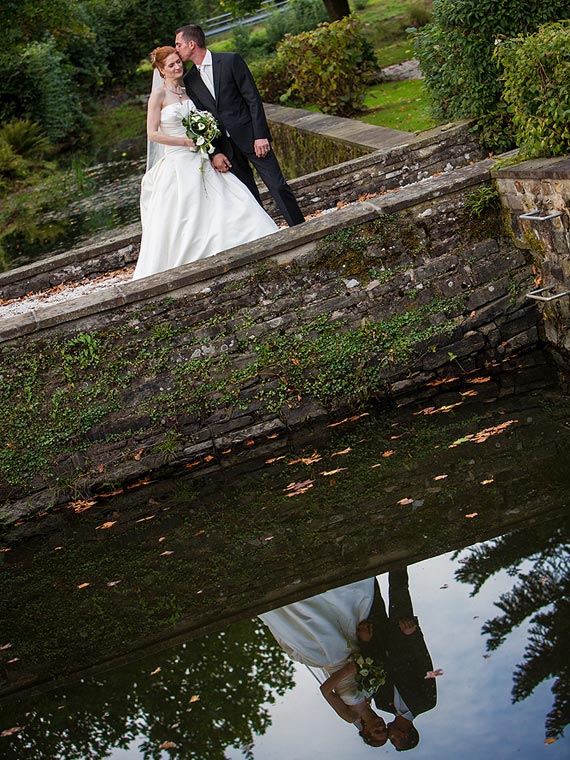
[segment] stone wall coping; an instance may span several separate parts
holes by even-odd
[[[291,228],[284,229],[256,241],[239,246],[208,258],[138,280],[111,286],[107,290],[71,299],[65,303],[46,305],[3,320],[0,326],[0,343],[13,340],[76,321],[130,304],[164,296],[271,257],[301,249],[335,231],[349,226],[362,224],[386,213],[393,213],[447,194],[452,194],[472,185],[479,184],[489,178],[494,159],[486,159],[461,169],[425,179],[397,190],[360,203],[356,203]]]
[[[563,156],[561,157],[532,159],[516,164],[502,168],[495,169],[492,173],[495,178],[500,179],[570,179],[570,156]]]

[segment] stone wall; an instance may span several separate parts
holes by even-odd
[[[532,258],[535,274],[533,290],[545,289],[537,297],[547,299],[557,295],[562,296],[553,300],[537,300],[542,317],[541,329],[557,363],[563,383],[570,388],[570,157],[530,160],[498,170],[494,174],[510,223],[516,245],[528,251]],[[535,218],[522,218],[529,213]]]
[[[490,160],[365,201],[217,256],[94,295],[4,321],[0,329],[3,423],[0,454],[3,482],[0,493],[4,519],[98,492],[167,470],[198,467],[212,457],[237,462],[252,442],[263,442],[280,433],[355,408],[374,398],[380,404],[424,393],[450,373],[467,373],[478,367],[496,367],[505,359],[525,353],[537,345],[537,309],[523,294],[530,285],[525,255],[501,234],[500,213],[488,192]]]

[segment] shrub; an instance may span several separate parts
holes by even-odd
[[[543,26],[533,35],[508,40],[497,47],[495,57],[503,68],[504,91],[503,96],[509,107],[516,131],[517,144],[522,148],[527,157],[570,154],[570,22],[566,21]]]
[[[361,23],[351,16],[332,23],[319,25],[315,30],[294,36],[287,35],[279,45],[277,51],[278,67],[283,65],[284,83],[280,100],[284,102],[289,100],[302,104],[313,103],[324,112],[348,117],[361,109],[367,87],[371,82],[377,67],[373,51],[363,36]]]
[[[52,146],[48,139],[42,134],[40,126],[36,123],[28,119],[13,119],[3,125],[0,129],[0,140],[8,144],[15,153],[25,158],[31,159],[32,161],[42,159],[52,151]]]
[[[477,118],[496,112],[501,99],[502,85],[497,61],[492,57],[497,36],[511,37],[534,32],[541,24],[567,17],[568,0],[433,0],[434,21],[415,34],[415,47],[426,85],[431,96],[434,115],[439,119]],[[480,124],[480,131],[484,132],[486,126],[492,127],[495,120],[491,118]],[[511,141],[514,134],[503,113],[503,122],[511,132]]]
[[[268,19],[265,26],[269,48],[273,50],[286,34],[294,35],[313,30],[320,24],[328,20],[327,12],[322,0],[292,0],[285,11],[276,11]]]
[[[0,191],[3,191],[10,187],[14,180],[22,178],[26,175],[26,162],[5,140],[0,137]]]

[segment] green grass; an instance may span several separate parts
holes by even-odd
[[[375,50],[375,52],[379,67],[382,68],[403,62],[414,58],[414,53],[411,39],[404,39],[389,45],[383,46]]]
[[[138,138],[145,134],[146,128],[146,108],[140,103],[131,101],[110,109],[101,110],[93,119],[93,132],[96,137],[97,146],[104,148],[115,148],[120,141]]]
[[[388,82],[377,85],[369,89],[364,104],[366,108],[374,110],[357,119],[370,124],[408,131],[415,131],[431,128],[437,124],[429,114],[428,109],[428,100],[422,80],[409,80],[400,82]]]

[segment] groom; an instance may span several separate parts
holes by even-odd
[[[219,122],[223,134],[219,141],[222,152],[213,158],[214,167],[220,171],[231,170],[248,188],[257,200],[261,202],[250,164],[254,166],[271,193],[283,217],[290,226],[302,223],[304,218],[291,189],[284,178],[276,157],[270,145],[270,134],[261,98],[250,71],[241,56],[235,53],[213,53],[207,49],[203,30],[198,25],[190,24],[177,29],[175,47],[182,61],[191,61],[195,64],[184,77],[187,92],[198,108],[211,112]]]

